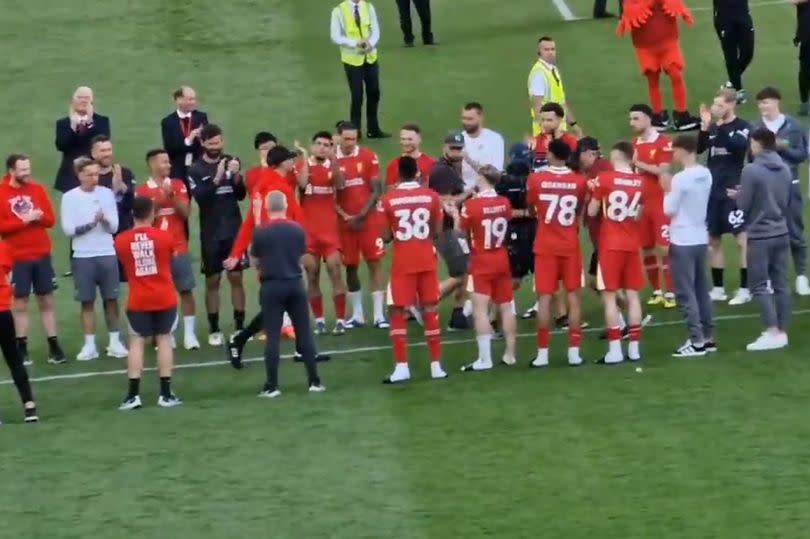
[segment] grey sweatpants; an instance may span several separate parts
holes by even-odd
[[[775,327],[786,332],[791,310],[791,294],[788,285],[788,254],[791,246],[788,235],[764,239],[748,239],[748,248],[747,255],[749,287],[760,305],[762,322],[765,328],[771,328]]]
[[[807,245],[804,236],[803,209],[803,201],[800,184],[797,180],[791,186],[787,220],[790,242],[790,251],[792,255],[794,267],[796,275],[806,275],[807,253]]]
[[[711,301],[709,294],[709,283],[706,270],[707,245],[678,246],[673,244],[669,249],[669,262],[678,306],[686,320],[690,339],[693,344],[700,345],[712,338],[714,326]]]

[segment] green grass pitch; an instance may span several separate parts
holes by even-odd
[[[554,337],[551,369],[536,373],[524,367],[534,352],[533,325],[521,322],[520,367],[462,376],[457,369],[476,355],[471,334],[445,335],[445,359],[451,379],[431,383],[421,333],[413,325],[411,355],[415,380],[406,387],[384,388],[378,383],[391,367],[388,335],[371,329],[319,340],[319,348],[336,352],[333,361],[321,369],[328,393],[307,396],[301,366],[286,364],[281,373],[285,396],[274,403],[256,399],[264,371],[257,363],[238,373],[221,364],[224,354],[208,347],[192,355],[181,351],[174,384],[187,405],[169,411],[156,408],[156,378],[144,378],[145,409],[126,415],[115,411],[126,385],[118,359],[55,367],[44,365],[45,345],[35,316],[31,341],[35,387],[44,421],[35,427],[22,427],[16,396],[2,373],[0,411],[7,422],[0,431],[0,536],[51,539],[116,537],[220,539],[224,537],[325,538],[736,538],[798,538],[808,536],[810,470],[808,403],[810,338],[806,332],[810,303],[797,300],[790,348],[782,353],[749,355],[743,346],[760,331],[755,307],[717,308],[720,353],[704,360],[676,361],[667,356],[685,336],[677,312],[654,311],[655,325],[643,334],[644,372],[629,367],[565,369],[563,336]],[[36,178],[50,185],[59,159],[53,145],[53,121],[65,112],[73,87],[86,83],[96,90],[96,110],[111,117],[117,157],[142,179],[144,150],[159,144],[159,119],[174,108],[169,93],[182,82],[194,86],[209,117],[225,129],[227,148],[250,161],[252,134],[267,127],[286,140],[301,139],[347,115],[347,92],[336,49],[328,41],[329,2],[322,0],[143,0],[0,2],[4,14],[1,152],[24,151],[32,155]],[[625,107],[646,97],[629,41],[615,38],[613,22],[564,21],[552,2],[537,0],[433,0],[437,48],[402,49],[393,0],[376,0],[383,31],[381,54],[383,127],[393,132],[405,121],[418,121],[425,132],[425,150],[435,155],[447,130],[457,126],[462,103],[478,99],[488,108],[489,126],[518,141],[529,127],[525,80],[540,34],[555,36],[568,92],[584,130],[608,143],[627,135]],[[789,113],[795,109],[796,50],[791,44],[795,16],[790,6],[764,2],[753,8],[757,34],[756,59],[745,80],[751,92],[768,83],[783,88]],[[696,24],[683,32],[691,107],[710,98],[725,76],[708,0],[694,0]],[[70,281],[62,279],[58,294],[60,334],[67,352],[73,357],[82,343]],[[582,347],[585,357],[598,357],[604,346],[590,331]],[[396,139],[371,146],[386,160],[397,152]],[[599,327],[600,308],[588,294],[585,318]],[[589,0],[567,0],[575,16],[589,14]],[[55,232],[60,274],[66,263],[66,242]],[[245,355],[260,356],[260,344],[252,343]],[[729,290],[736,284],[736,271],[728,271]],[[201,338],[205,335],[204,313],[198,317]],[[528,290],[519,298],[522,308],[530,302]],[[255,287],[251,284],[251,313],[255,310]]]

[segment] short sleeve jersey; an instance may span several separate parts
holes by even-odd
[[[158,311],[172,308],[177,305],[177,295],[174,287],[171,270],[171,260],[173,253],[173,239],[169,232],[152,227],[138,227],[123,232],[116,237],[115,242],[116,253],[121,263],[129,285],[128,310],[137,311]]]
[[[530,174],[528,181],[528,199],[535,209],[538,223],[534,246],[534,253],[543,255],[568,256],[580,252],[579,235],[580,218],[584,204],[587,188],[587,182],[585,178],[565,167],[561,168],[550,167],[546,171]]]
[[[641,247],[639,211],[643,203],[643,178],[638,174],[615,171],[609,171],[598,176],[596,187],[592,196],[601,203],[602,213],[599,241],[600,250],[638,251]]]
[[[437,266],[436,252],[433,241],[435,232],[441,229],[443,214],[438,196],[433,191],[414,182],[404,182],[383,196],[381,205],[386,227],[392,231],[393,247],[391,270],[392,275],[419,273],[436,270]]]
[[[511,206],[508,199],[499,195],[493,190],[487,190],[466,201],[462,208],[460,222],[460,228],[467,233],[471,245],[470,266],[469,273],[475,275],[485,275],[510,274],[509,260],[506,245],[507,231],[511,213]]]
[[[644,141],[637,137],[633,144],[637,160],[646,164],[658,166],[670,163],[672,160],[672,143],[667,137],[656,132],[654,138],[649,141]],[[658,207],[662,207],[664,194],[658,176],[639,171],[644,180],[643,188],[645,199],[649,208]]]
[[[337,234],[337,213],[335,207],[335,180],[331,168],[331,163],[328,159],[321,163],[310,157],[309,163],[309,181],[305,188],[299,188],[300,204],[304,219],[304,227],[307,234],[317,238]],[[299,172],[303,163],[300,161],[296,163],[296,171]]]
[[[379,161],[377,155],[372,151],[358,146],[353,153],[345,156],[338,152],[338,162],[344,178],[344,187],[337,192],[337,201],[343,211],[350,215],[357,215],[365,207],[373,193],[372,182],[379,178]]]
[[[189,202],[189,195],[184,183],[180,180],[167,178],[163,182],[170,182],[172,195],[170,196],[165,193],[163,186],[151,179],[138,187],[136,195],[149,198],[156,204],[156,216],[155,227],[168,233],[172,239],[175,254],[181,254],[188,253],[188,240],[185,229],[185,219],[177,211],[175,207],[175,200],[187,203]]]

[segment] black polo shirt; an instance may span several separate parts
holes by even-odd
[[[253,233],[251,255],[258,259],[258,270],[261,281],[278,280],[302,280],[301,257],[305,254],[306,244],[305,232],[301,226],[293,221],[285,219],[274,219],[256,228]]]

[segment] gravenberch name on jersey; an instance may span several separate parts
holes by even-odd
[[[414,196],[399,198],[395,198],[391,199],[390,204],[395,206],[398,205],[416,204],[423,203],[428,203],[432,202],[431,197],[424,195],[419,196]]]
[[[545,181],[541,183],[541,187],[551,189],[558,189],[577,190],[579,186],[575,183],[563,182],[557,182]]]

